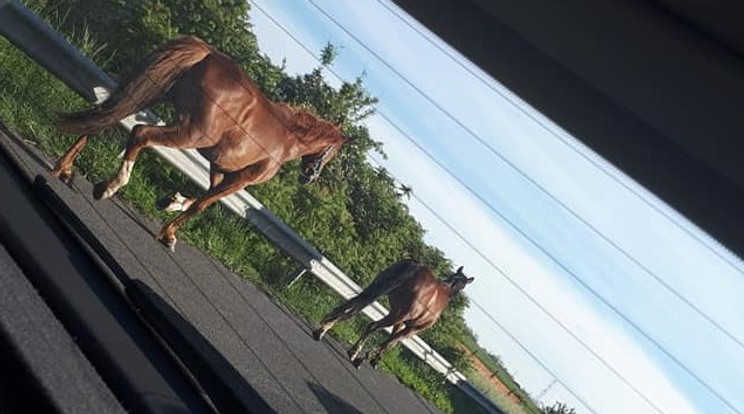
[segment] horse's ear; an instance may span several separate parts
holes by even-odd
[[[466,278],[466,284],[472,283],[474,281],[474,277],[468,277],[470,278]]]
[[[462,270],[463,271],[464,266],[461,266],[457,269],[456,274],[463,274]]]

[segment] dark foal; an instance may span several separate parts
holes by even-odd
[[[139,125],[134,128],[126,147],[121,168],[116,176],[95,186],[94,197],[98,199],[110,197],[128,183],[136,158],[141,150],[153,146],[195,149],[210,162],[210,188],[199,198],[186,198],[177,194],[165,209],[183,212],[161,229],[158,239],[172,249],[176,242],[175,232],[187,220],[221,198],[252,185],[272,179],[286,161],[302,158],[299,181],[304,184],[316,180],[321,171],[348,140],[336,125],[284,104],[269,101],[233,60],[196,37],[187,36],[168,42],[147,59],[142,70],[126,81],[102,104],[80,112],[60,115],[58,126],[62,131],[79,134],[79,138],[58,161],[51,173],[65,181],[71,179],[73,162],[87,142],[89,136],[113,125],[126,116],[163,101],[172,102],[178,115],[174,124],[162,126]]]
[[[390,309],[388,315],[378,321],[370,323],[357,341],[348,352],[349,357],[358,369],[367,357],[372,365],[376,367],[383,353],[394,347],[398,342],[434,325],[451,299],[473,280],[462,273],[462,267],[445,279],[439,280],[428,267],[410,259],[406,259],[395,263],[384,270],[360,294],[332,310],[323,320],[320,327],[312,334],[317,341],[337,322],[345,320],[358,313],[385,293],[389,297]],[[392,332],[386,341],[375,350],[360,356],[364,344],[371,334],[387,327],[392,327]]]

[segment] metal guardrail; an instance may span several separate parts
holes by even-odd
[[[116,82],[47,24],[17,0],[0,0],[0,33],[7,38],[17,47],[87,100],[93,102],[101,101],[116,86]],[[313,246],[303,239],[248,192],[243,190],[221,200],[228,208],[248,220],[271,241],[345,299],[356,296],[362,289]],[[490,400],[468,383],[466,377],[417,335],[403,341],[405,346],[486,408],[489,412],[498,414],[502,413]],[[155,146],[155,151],[205,190],[209,185],[209,164],[194,150],[179,150]],[[154,124],[163,123],[152,112],[145,111],[126,117],[120,124],[130,131],[134,125],[143,123]],[[363,310],[364,314],[374,320],[379,320],[389,312],[377,301]]]

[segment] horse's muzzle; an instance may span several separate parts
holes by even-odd
[[[314,181],[319,177],[322,170],[322,161],[319,157],[312,162],[300,169],[300,172],[298,178],[299,183],[302,185],[308,184]]]

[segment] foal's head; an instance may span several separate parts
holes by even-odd
[[[311,153],[302,156],[300,171],[298,179],[301,184],[307,184],[317,180],[326,164],[335,157],[344,145],[352,140],[341,131],[341,122],[334,124],[320,119],[308,114],[302,116],[298,116],[306,123],[300,127],[303,131],[307,140],[308,145],[312,148]]]
[[[465,288],[466,285],[474,281],[474,277],[467,277],[463,272],[463,266],[460,266],[455,273],[452,274],[442,281],[443,283],[450,286],[451,295],[455,295]]]

